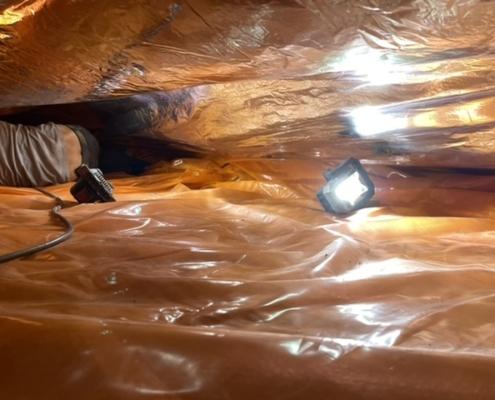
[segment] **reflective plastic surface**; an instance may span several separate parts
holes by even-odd
[[[7,115],[17,106],[104,99],[176,89],[191,101],[172,118],[157,119],[148,135],[169,139],[203,150],[204,159],[164,163],[140,178],[114,179],[118,203],[70,207],[63,212],[76,226],[75,238],[54,250],[0,267],[0,395],[7,399],[443,399],[493,399],[495,395],[494,365],[495,205],[494,146],[494,63],[495,2],[478,0],[277,1],[31,0],[0,2],[0,106]],[[314,195],[324,183],[322,172],[351,156],[364,160],[376,187],[376,205],[342,219],[323,212]],[[47,224],[50,201],[31,190],[0,188],[0,248],[6,252],[55,234],[57,228]],[[50,189],[68,199],[68,186]]]
[[[171,128],[167,123],[155,124],[153,135],[173,139],[228,155],[234,152],[241,157],[275,154],[332,158],[337,162],[356,152],[356,157],[393,164],[493,167],[494,99],[494,71],[493,44],[495,7],[492,1],[474,0],[407,0],[351,1],[279,0],[235,1],[199,0],[180,1],[144,0],[135,1],[99,0],[31,0],[0,2],[0,109],[10,109],[15,106],[70,102],[176,89],[201,85],[195,95],[196,105],[183,116],[180,126]],[[342,135],[353,130],[363,137],[362,141]]]
[[[72,207],[63,212],[76,226],[75,237],[62,246],[33,258],[4,265],[0,270],[1,386],[5,398],[108,398],[123,399],[158,398],[318,398],[324,399],[393,398],[491,398],[493,394],[494,338],[492,334],[494,247],[494,178],[460,175],[455,179],[437,172],[417,176],[376,168],[371,173],[381,189],[377,196],[385,207],[364,209],[343,221],[322,212],[312,193],[322,184],[322,163],[296,160],[217,161],[179,160],[163,165],[147,177],[114,180],[118,203]],[[28,189],[1,189],[1,249],[13,249],[55,234],[46,214],[51,201]],[[66,186],[50,190],[69,199]]]

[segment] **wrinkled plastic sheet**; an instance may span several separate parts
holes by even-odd
[[[19,106],[103,99],[168,90],[193,90],[198,100],[190,115],[178,124],[158,126],[149,134],[203,149],[204,159],[163,162],[141,178],[114,178],[118,203],[67,207],[63,214],[77,226],[74,239],[52,250],[1,267],[0,274],[0,392],[3,398],[139,399],[143,398],[240,399],[266,398],[329,399],[492,399],[495,392],[493,314],[494,225],[493,128],[493,1],[151,1],[49,1],[0,2],[0,103],[5,112]],[[324,213],[314,197],[325,169],[350,156],[363,159],[378,189],[374,205],[341,219]],[[13,250],[58,234],[59,230],[48,217],[51,200],[30,189],[0,189],[1,251]],[[49,189],[70,202],[67,185]]]
[[[493,231],[494,177],[459,176],[454,180],[440,173],[422,177],[391,174],[388,170],[373,170],[373,178],[380,183],[379,200],[388,207],[365,209],[344,220],[323,213],[311,194],[321,183],[321,164],[306,161],[213,161],[179,160],[142,177],[115,180],[117,203],[70,207],[63,212],[76,226],[75,238],[55,249],[2,267],[0,298],[0,351],[2,355],[1,388],[5,398],[199,398],[330,398],[350,399],[491,398],[495,389],[493,381]],[[14,249],[55,235],[59,228],[49,226],[50,200],[29,189],[3,189],[1,193],[1,249]],[[50,189],[70,201],[66,186]]]
[[[325,1],[319,0],[265,1],[230,1],[198,0],[180,1],[144,0],[129,2],[110,0],[63,1],[59,0],[28,0],[0,3],[0,114],[21,106],[105,99],[195,87],[195,104],[189,118],[176,129],[165,123],[156,125],[152,135],[230,155],[253,157],[273,155],[343,159],[352,151],[357,157],[392,164],[493,168],[494,96],[493,26],[494,8],[492,2],[479,0],[453,1]],[[359,130],[365,138],[351,140],[343,134],[351,128]]]

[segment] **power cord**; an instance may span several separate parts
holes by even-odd
[[[0,255],[0,264],[1,264],[21,258],[27,257],[54,247],[64,242],[70,238],[74,232],[74,228],[71,222],[61,215],[60,212],[64,205],[64,201],[60,198],[45,190],[40,188],[35,188],[41,193],[55,200],[56,204],[51,211],[51,215],[63,225],[64,229],[64,233],[55,239],[30,247],[14,252],[3,255]]]

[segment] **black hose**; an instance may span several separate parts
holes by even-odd
[[[56,201],[56,205],[51,211],[51,215],[57,219],[64,227],[64,233],[58,237],[52,240],[27,248],[14,252],[3,255],[0,255],[0,264],[15,260],[16,259],[27,257],[54,247],[64,242],[70,238],[74,232],[74,228],[70,221],[61,215],[60,211],[63,207],[64,203],[62,199],[40,188],[35,188],[40,192],[47,196],[52,198]]]

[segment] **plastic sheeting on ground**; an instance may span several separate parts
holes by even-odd
[[[0,352],[2,356],[0,383],[5,398],[139,399],[144,398],[279,398],[346,399],[423,398],[488,399],[493,397],[494,336],[492,330],[494,266],[494,177],[450,176],[439,173],[418,176],[390,174],[390,170],[373,170],[373,178],[379,185],[378,198],[388,207],[364,209],[347,219],[337,219],[322,212],[312,193],[320,184],[321,163],[289,160],[211,161],[179,160],[158,167],[153,175],[115,180],[118,203],[77,206],[63,212],[76,226],[75,238],[53,250],[2,267],[0,277]],[[47,216],[51,201],[29,189],[1,189],[1,249],[15,249],[56,234]],[[66,186],[51,188],[51,192],[69,198]]]
[[[179,160],[158,165],[144,177],[114,179],[118,203],[69,207],[63,213],[77,226],[74,238],[53,250],[0,267],[0,397],[11,399],[288,399],[493,399],[494,391],[495,190],[493,128],[493,43],[495,3],[481,0],[285,1],[29,0],[0,2],[0,116],[20,106],[105,99],[173,90],[193,92],[195,103],[179,118],[158,120],[149,135],[201,149],[204,160]],[[378,189],[375,204],[344,219],[324,214],[314,197],[325,169],[350,155],[364,160]],[[7,252],[58,234],[47,215],[52,201],[32,190],[0,188],[0,249]],[[68,185],[49,189],[69,201]]]

